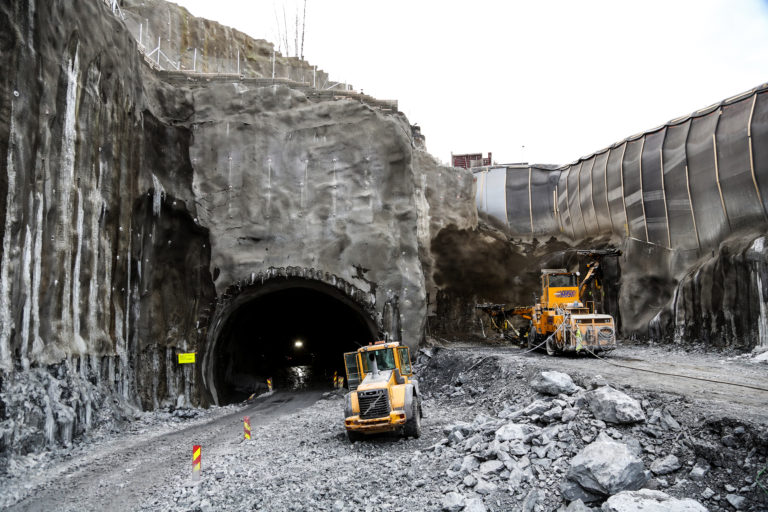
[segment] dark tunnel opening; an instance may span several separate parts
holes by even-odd
[[[377,333],[374,323],[363,310],[332,287],[320,283],[309,286],[287,283],[279,289],[262,293],[244,303],[231,314],[220,336],[216,352],[214,372],[220,405],[242,401],[254,393],[266,392],[266,378],[272,378],[274,389],[331,389],[334,372],[345,377],[343,353],[356,350],[360,346],[374,341]]]

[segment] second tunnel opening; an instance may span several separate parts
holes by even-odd
[[[343,354],[376,340],[377,331],[374,323],[359,306],[332,287],[325,284],[287,281],[280,286],[268,288],[242,304],[231,314],[219,337],[214,362],[215,381],[220,405],[242,401],[254,393],[266,392],[266,378],[272,378],[274,389],[331,389],[334,372],[345,377]]]

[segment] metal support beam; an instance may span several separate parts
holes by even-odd
[[[607,173],[607,167],[610,157],[612,149],[609,148],[605,162],[604,173],[604,184],[605,198],[608,214],[609,220],[609,224],[611,228],[610,231],[613,232],[613,227],[612,216],[608,194]]]
[[[663,153],[663,149],[664,141],[666,138],[666,128],[665,133],[659,152],[660,168],[661,175],[662,197],[663,195],[665,213],[667,233],[668,246],[671,250],[671,235],[669,218],[667,201],[665,189],[665,181]]]
[[[534,236],[534,226],[532,208],[532,168],[530,165],[528,168],[528,189],[529,209],[530,221],[531,231],[531,235]]]
[[[768,221],[768,213],[766,213],[765,206],[756,178],[752,137],[752,125],[755,108],[756,107],[757,93],[755,93],[753,97],[753,101],[748,122],[747,129],[749,152],[750,167],[751,175],[756,194],[765,220]]]
[[[645,209],[644,194],[643,186],[642,165],[642,157],[646,138],[644,134],[641,140],[640,156],[639,161],[639,167],[640,189],[640,196],[643,215],[644,226],[645,228],[646,242],[650,242],[648,231],[648,227],[646,213]]]
[[[579,170],[577,174],[577,202],[584,227],[585,233],[585,237],[588,233],[588,231],[585,218],[583,213],[583,209],[581,205],[581,201],[580,178],[581,172],[583,165],[583,161],[579,163]]]
[[[718,109],[718,118],[712,135],[715,177],[720,199],[721,204],[728,227],[730,232],[732,230],[730,221],[725,203],[720,180],[717,151],[716,134],[719,123],[722,113],[722,109]]]
[[[593,175],[594,167],[596,160],[596,154],[592,159],[592,164],[589,171],[590,185],[590,199],[593,213],[595,218],[597,230],[597,234],[601,233],[600,232],[600,228],[599,221],[595,207],[594,198],[594,194]]]
[[[626,151],[627,143],[626,141],[623,145],[621,158],[620,161],[620,176],[621,180],[622,200],[623,207],[625,215],[625,228],[626,236],[630,235],[628,216],[627,212],[626,203],[626,199],[624,182],[623,175],[623,162]]]

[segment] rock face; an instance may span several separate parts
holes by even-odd
[[[593,414],[598,419],[612,423],[631,423],[640,422],[645,420],[645,415],[639,402],[622,392],[615,389],[610,386],[602,386],[592,391],[588,392],[586,396]]]
[[[299,84],[270,85],[262,79],[225,75],[203,78],[151,69],[137,50],[137,22],[155,12],[163,15],[163,21],[152,19],[149,29],[154,38],[167,19],[172,49],[206,43],[211,50],[201,62],[206,71],[228,71],[211,59],[221,48],[241,48],[247,72],[264,76],[270,45],[189,16],[179,8],[159,1],[123,3],[126,22],[113,14],[105,2],[83,0],[58,4],[17,0],[0,5],[1,42],[0,65],[9,72],[0,76],[0,205],[3,247],[0,263],[0,365],[4,390],[43,390],[24,404],[25,393],[3,395],[0,449],[34,450],[34,437],[43,431],[46,445],[65,444],[111,410],[118,416],[139,408],[217,403],[224,368],[217,367],[223,335],[233,314],[249,300],[290,284],[312,288],[351,308],[371,337],[388,336],[414,346],[420,342],[427,314],[427,294],[436,295],[431,240],[450,224],[468,230],[476,225],[471,173],[444,168],[418,147],[408,121],[397,111],[363,97],[336,100]],[[301,60],[278,57],[278,71],[294,81],[312,67]],[[198,359],[194,367],[176,364],[176,353],[195,351]]]
[[[647,480],[643,463],[626,444],[614,441],[606,437],[601,437],[583,449],[572,459],[566,476],[567,480],[562,487],[564,497],[570,500],[581,499],[585,501],[594,501],[602,497],[610,496],[625,490],[636,490],[641,488]],[[572,485],[577,483],[578,489]],[[579,492],[579,488],[584,492]]]
[[[692,499],[682,499],[674,498],[660,491],[645,489],[634,491],[625,491],[611,497],[602,505],[602,512],[706,512],[706,508],[698,502]]]

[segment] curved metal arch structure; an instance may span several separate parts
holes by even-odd
[[[210,397],[211,403],[219,405],[219,395],[216,384],[215,361],[217,350],[222,334],[233,315],[245,304],[274,292],[292,288],[306,288],[320,292],[342,303],[360,316],[365,322],[373,337],[379,337],[382,331],[382,318],[375,311],[375,295],[365,292],[348,282],[332,274],[314,269],[294,267],[272,268],[265,272],[251,274],[248,279],[241,280],[228,287],[225,292],[212,306],[210,317],[204,317],[198,324],[198,345],[201,364],[199,369],[202,388]]]
[[[529,165],[478,168],[473,170],[478,184],[476,197],[478,210],[503,221],[514,235],[525,237],[556,236],[576,241],[606,235],[618,240],[629,238],[668,249],[696,254],[715,248],[729,235],[751,225],[768,222],[768,83],[625,140],[559,168]]]

